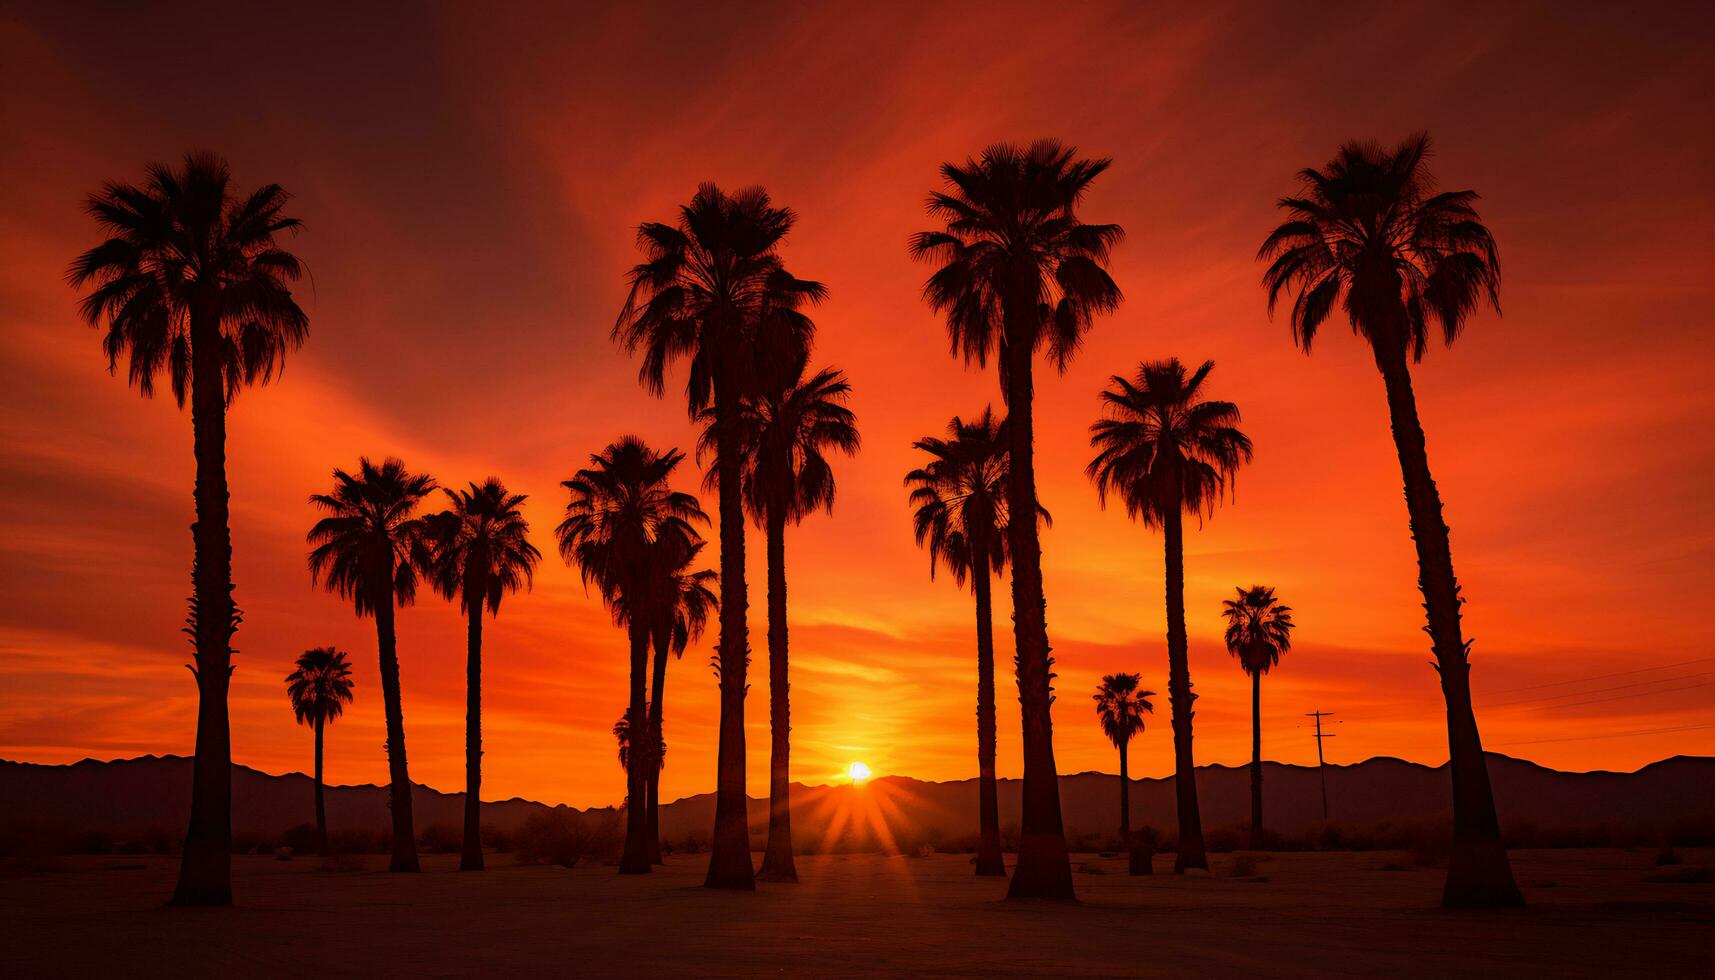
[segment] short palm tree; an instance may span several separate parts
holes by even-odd
[[[1241,413],[1231,402],[1204,399],[1203,387],[1214,366],[1209,360],[1189,374],[1177,359],[1141,363],[1133,380],[1115,375],[1100,397],[1108,414],[1091,426],[1091,444],[1098,452],[1087,468],[1104,508],[1110,492],[1121,496],[1130,517],[1162,529],[1164,538],[1169,691],[1175,747],[1175,778],[1179,841],[1176,871],[1207,867],[1196,788],[1192,744],[1193,703],[1184,608],[1183,515],[1209,516],[1231,483],[1238,468],[1252,457],[1251,441],[1236,428]]]
[[[1347,143],[1324,168],[1301,171],[1302,193],[1279,200],[1288,217],[1263,243],[1258,257],[1271,263],[1264,275],[1271,313],[1282,292],[1296,293],[1290,319],[1296,343],[1307,352],[1321,325],[1339,305],[1356,333],[1368,343],[1383,379],[1417,557],[1430,637],[1447,709],[1454,806],[1454,842],[1442,901],[1449,906],[1509,906],[1523,904],[1504,849],[1469,688],[1469,645],[1462,635],[1460,590],[1453,567],[1441,501],[1430,470],[1410,375],[1410,363],[1421,360],[1435,328],[1449,345],[1485,300],[1499,312],[1500,267],[1495,241],[1474,206],[1478,195],[1470,190],[1437,192],[1427,165],[1430,137],[1420,132],[1392,149],[1366,142]]]
[[[233,600],[226,451],[226,413],[241,388],[269,381],[307,337],[308,320],[290,290],[303,271],[298,259],[280,246],[278,238],[301,224],[284,213],[289,195],[272,183],[245,194],[234,189],[227,161],[212,153],[193,153],[177,168],[149,165],[143,185],[110,183],[87,199],[86,208],[107,238],[72,262],[67,278],[75,288],[91,287],[79,309],[89,324],[107,326],[102,348],[114,373],[122,356],[128,360],[128,379],[147,397],[163,372],[180,407],[190,399],[195,462],[192,592],[188,622],[199,699],[190,816],[173,903],[183,905],[231,904],[231,753],[227,702],[234,633],[241,616]]]
[[[1290,607],[1279,602],[1272,587],[1256,585],[1248,589],[1238,588],[1236,599],[1223,601],[1223,615],[1227,622],[1225,641],[1228,649],[1252,681],[1252,710],[1251,815],[1250,848],[1258,851],[1265,846],[1263,826],[1260,703],[1260,680],[1290,648],[1293,625]]]
[[[467,618],[466,790],[461,870],[482,870],[484,866],[480,828],[482,611],[496,616],[503,595],[530,586],[541,554],[528,540],[529,525],[519,509],[527,497],[509,493],[498,479],[491,477],[481,485],[471,483],[468,490],[442,489],[450,504],[449,509],[427,519],[430,547],[429,581],[445,598],[457,598]]]
[[[1139,689],[1140,674],[1120,672],[1104,676],[1093,697],[1096,713],[1103,733],[1118,748],[1120,773],[1120,839],[1129,846],[1131,841],[1128,751],[1129,742],[1144,729],[1144,713],[1153,713],[1153,704],[1149,700],[1156,692]]]
[[[314,732],[314,800],[318,851],[324,855],[329,850],[324,797],[324,726],[341,716],[344,706],[353,700],[351,669],[345,653],[329,646],[306,650],[296,659],[295,668],[285,679],[288,697],[298,723],[310,725]]]
[[[638,227],[637,240],[645,258],[629,274],[630,291],[615,323],[614,338],[627,351],[643,353],[640,380],[655,395],[664,393],[666,368],[681,357],[689,362],[685,401],[692,417],[711,406],[715,415],[720,528],[720,574],[723,596],[718,646],[721,705],[715,822],[706,887],[751,890],[755,888],[748,833],[743,712],[749,658],[741,465],[735,424],[744,398],[760,389],[759,379],[805,358],[815,326],[803,310],[825,297],[823,285],[791,276],[780,257],[779,247],[796,219],[792,210],[773,206],[764,189],[751,187],[729,195],[712,184],[703,184],[673,224],[650,222]]]
[[[658,733],[653,746],[648,746],[648,751],[639,753],[634,757],[632,751],[631,728],[628,709],[627,714],[622,714],[611,729],[616,741],[618,762],[629,778],[634,760],[641,764],[652,763],[649,767],[658,772],[663,767],[666,748],[665,743]],[[627,798],[626,807],[631,808],[633,801]]]
[[[691,523],[707,520],[693,495],[672,490],[668,481],[684,455],[676,450],[657,453],[635,436],[627,436],[591,457],[591,465],[563,483],[570,495],[565,518],[555,531],[561,555],[570,564],[577,565],[584,582],[598,587],[617,624],[626,628],[630,645],[630,691],[627,729],[641,731],[648,725],[647,689],[649,641],[663,581],[653,569],[664,553],[683,552],[700,539]],[[635,765],[627,768],[627,833],[619,871],[623,874],[643,874],[651,871],[650,849],[646,844],[646,767]]]
[[[419,569],[428,561],[424,520],[414,513],[422,499],[437,488],[432,476],[410,473],[398,458],[387,458],[378,466],[363,457],[355,476],[337,468],[333,471],[334,487],[332,493],[311,495],[310,503],[325,514],[306,535],[311,548],[308,560],[312,581],[353,602],[358,617],[373,616],[376,623],[390,775],[389,801],[393,830],[390,870],[404,872],[420,871],[415,841],[410,777],[408,771],[394,610],[414,602]]]
[[[998,355],[1003,394],[1009,411],[1010,458],[1009,507],[1013,515],[1037,511],[1033,448],[1033,360],[1040,350],[1062,371],[1098,315],[1115,310],[1122,296],[1106,269],[1111,249],[1123,236],[1119,225],[1083,223],[1076,210],[1095,179],[1109,168],[1111,161],[1078,159],[1074,148],[1043,139],[1026,148],[997,143],[967,163],[942,165],[946,189],[932,194],[927,209],[943,227],[913,236],[910,254],[938,266],[923,288],[928,305],[945,315],[953,350],[981,366]],[[1016,657],[1023,732],[1024,779],[1020,850],[1008,897],[1075,898],[1060,809],[1051,727],[1052,672],[1036,521],[1013,521],[1009,526]]]
[[[917,545],[928,545],[932,579],[938,567],[945,568],[961,586],[969,579],[976,606],[978,759],[979,763],[979,839],[975,873],[980,876],[1006,875],[1000,831],[996,769],[996,716],[991,585],[989,576],[1003,574],[1007,563],[1009,444],[1005,420],[997,420],[988,407],[971,423],[954,416],[947,428],[947,438],[924,437],[913,444],[930,457],[928,463],[906,474]]]
[[[802,364],[743,401],[738,416],[738,444],[743,457],[744,502],[751,517],[764,531],[766,544],[771,746],[769,831],[759,879],[767,881],[797,882],[790,819],[790,727],[785,529],[819,508],[832,512],[836,486],[829,453],[855,454],[860,444],[855,417],[846,404],[851,385],[840,371],[826,368],[806,378]],[[718,453],[713,415],[704,413],[709,424],[699,452]]]
[[[652,565],[653,571],[666,577],[655,594],[665,599],[656,608],[651,631],[654,654],[649,723],[656,736],[656,743],[665,751],[664,716],[664,690],[668,654],[680,658],[689,645],[701,637],[711,613],[718,609],[719,599],[715,591],[718,575],[710,569],[690,570],[705,543],[696,540],[688,547],[665,554]],[[663,758],[647,772],[647,840],[652,864],[662,864],[659,824],[659,789]]]

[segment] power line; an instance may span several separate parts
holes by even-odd
[[[1482,710],[1523,704],[1541,703],[1569,698],[1582,697],[1594,694],[1647,686],[1678,682],[1695,678],[1715,675],[1715,671],[1704,671],[1681,676],[1662,678],[1609,687],[1604,690],[1581,691],[1571,692],[1565,694],[1478,705]]]
[[[1715,662],[1715,657],[1705,657],[1692,660],[1616,672],[1510,688],[1489,692],[1492,696],[1578,683],[1585,681],[1605,679],[1710,662]]]
[[[1500,743],[1492,743],[1491,747],[1537,744],[1560,742],[1662,734],[1715,729],[1715,724],[1704,724],[1655,729],[1542,739],[1515,741]]]
[[[1680,692],[1715,686],[1715,681],[1656,691],[1650,691],[1586,700],[1551,706],[1555,709],[1567,708],[1608,702],[1627,699],[1668,694],[1675,694]]]

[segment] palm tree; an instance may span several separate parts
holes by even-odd
[[[1303,193],[1278,202],[1289,218],[1270,234],[1259,251],[1259,259],[1272,261],[1263,278],[1271,313],[1282,291],[1296,292],[1290,320],[1297,345],[1308,351],[1320,325],[1341,304],[1354,331],[1366,341],[1382,374],[1415,546],[1433,651],[1447,709],[1454,806],[1454,841],[1443,898],[1446,906],[1511,906],[1523,904],[1502,843],[1488,772],[1470,697],[1468,643],[1462,636],[1460,590],[1454,572],[1442,504],[1430,470],[1409,369],[1425,353],[1433,323],[1450,345],[1485,299],[1499,313],[1500,270],[1496,243],[1477,212],[1475,191],[1436,192],[1427,164],[1431,139],[1421,132],[1390,150],[1374,143],[1348,142],[1325,168],[1302,170]]]
[[[705,543],[696,540],[675,554],[664,555],[651,566],[666,579],[656,592],[664,601],[656,607],[656,615],[651,633],[654,646],[654,654],[649,723],[661,752],[665,751],[664,722],[664,691],[668,653],[680,658],[688,646],[702,635],[711,612],[718,608],[719,599],[713,588],[719,577],[712,569],[689,570]],[[660,847],[659,816],[659,774],[664,765],[664,757],[648,770],[646,831],[652,865],[664,863]]]
[[[1235,427],[1241,415],[1233,403],[1203,399],[1202,388],[1215,364],[1207,360],[1190,376],[1177,358],[1141,363],[1133,381],[1115,375],[1100,397],[1109,414],[1091,426],[1091,443],[1098,453],[1087,468],[1104,508],[1110,491],[1122,497],[1130,517],[1163,530],[1164,538],[1169,689],[1176,760],[1175,777],[1179,841],[1175,870],[1207,867],[1196,788],[1192,748],[1193,694],[1189,671],[1184,605],[1183,515],[1209,516],[1252,451],[1250,440]]]
[[[762,188],[748,188],[729,195],[712,184],[703,184],[673,224],[650,222],[638,227],[637,241],[646,258],[629,273],[630,290],[616,322],[613,337],[626,351],[644,353],[639,380],[656,396],[664,393],[666,368],[680,357],[689,362],[685,401],[692,417],[712,406],[716,427],[722,594],[718,647],[721,705],[715,824],[706,887],[754,890],[754,871],[750,856],[746,799],[743,712],[749,658],[741,464],[734,425],[744,398],[758,390],[760,378],[804,359],[815,327],[803,309],[823,299],[826,287],[788,274],[778,248],[796,219],[791,209],[774,207]]]
[[[1141,678],[1139,674],[1122,672],[1104,676],[1093,697],[1096,713],[1103,732],[1118,749],[1120,764],[1120,839],[1129,846],[1131,841],[1129,802],[1129,781],[1128,750],[1129,742],[1144,729],[1144,713],[1153,713],[1153,705],[1148,699],[1156,695],[1154,691],[1138,689]]]
[[[306,536],[312,548],[308,560],[313,582],[353,602],[358,617],[373,616],[376,622],[390,774],[390,806],[393,828],[390,870],[404,872],[420,871],[415,842],[410,778],[408,772],[395,627],[395,609],[414,602],[418,571],[427,561],[425,522],[414,514],[418,503],[437,487],[430,475],[409,473],[400,459],[389,457],[379,467],[362,457],[357,476],[335,468],[333,493],[311,495],[310,503],[325,513]]]
[[[273,183],[242,195],[233,188],[228,162],[213,153],[192,153],[179,169],[150,164],[142,186],[110,182],[86,200],[86,209],[108,237],[73,261],[67,276],[74,288],[93,287],[80,303],[80,314],[93,326],[106,325],[103,349],[115,374],[122,355],[128,359],[128,380],[149,397],[158,374],[165,372],[180,408],[190,396],[195,461],[192,590],[187,621],[196,656],[191,667],[199,697],[190,818],[173,905],[230,905],[231,761],[228,703],[233,635],[241,618],[232,596],[229,497],[225,468],[226,412],[242,387],[269,382],[308,335],[308,320],[289,289],[303,272],[298,259],[278,245],[278,235],[298,230],[300,221],[282,214],[289,195]]]
[[[978,679],[977,710],[979,778],[979,839],[975,873],[980,876],[1006,875],[1000,832],[996,772],[996,732],[992,608],[990,576],[1003,574],[1007,561],[1009,450],[1007,423],[995,419],[991,407],[969,424],[954,416],[947,428],[948,438],[924,437],[913,445],[928,454],[931,461],[905,475],[914,508],[914,530],[918,546],[928,545],[931,577],[943,566],[961,586],[969,579],[975,600]]]
[[[617,720],[612,729],[617,745],[617,755],[620,766],[630,776],[632,767],[630,711],[629,710]],[[653,762],[652,768],[658,772],[664,766],[665,744],[658,732],[654,745],[646,747],[647,751],[639,753],[637,760],[640,764]],[[628,809],[632,807],[633,801],[628,798],[626,802]]]
[[[759,878],[766,881],[797,882],[790,821],[790,743],[787,596],[785,533],[788,522],[797,523],[819,508],[832,512],[836,487],[828,452],[856,453],[860,442],[854,415],[845,404],[851,387],[841,371],[826,368],[805,379],[803,363],[742,402],[735,425],[742,464],[744,503],[752,519],[764,530],[766,543],[771,745],[769,831]],[[716,427],[711,412],[702,415],[709,424],[698,451],[703,454],[718,454]]]
[[[677,449],[658,453],[634,436],[627,436],[590,458],[593,464],[562,484],[571,492],[565,518],[555,531],[561,555],[570,564],[576,564],[586,585],[596,584],[617,623],[627,629],[630,646],[630,691],[627,730],[641,730],[647,726],[647,662],[650,636],[660,599],[661,577],[652,571],[663,555],[683,552],[700,539],[690,522],[708,520],[692,495],[670,489],[670,475],[684,457]],[[646,844],[646,766],[628,766],[626,841],[620,864],[621,874],[645,874],[651,870],[650,851]]]
[[[1237,598],[1223,601],[1223,615],[1227,621],[1225,640],[1228,649],[1252,681],[1252,704],[1253,726],[1251,774],[1251,816],[1250,849],[1260,851],[1264,846],[1262,803],[1262,773],[1260,706],[1260,683],[1262,675],[1268,672],[1290,648],[1293,625],[1290,607],[1279,602],[1272,587],[1254,585],[1250,589],[1236,588]]]
[[[484,864],[480,832],[482,611],[496,616],[503,595],[530,586],[541,554],[528,540],[528,524],[519,509],[527,497],[509,493],[498,479],[491,477],[480,486],[472,482],[464,492],[443,488],[451,507],[427,520],[431,542],[429,576],[434,589],[449,599],[456,597],[467,616],[467,687],[465,821],[460,870],[483,870]]]
[[[329,850],[324,799],[324,727],[342,714],[344,705],[353,700],[351,669],[345,653],[331,647],[319,647],[305,651],[296,659],[294,671],[285,678],[288,697],[298,723],[312,725],[314,732],[314,797],[318,851],[324,855]]]
[[[1044,139],[1024,148],[995,143],[976,160],[941,166],[947,190],[932,193],[927,210],[944,227],[915,235],[909,244],[912,256],[939,265],[923,288],[927,303],[946,317],[953,350],[982,366],[998,354],[1002,390],[1009,410],[1010,459],[1009,508],[1014,515],[1036,512],[1033,446],[1033,358],[1043,348],[1054,367],[1063,370],[1097,315],[1116,309],[1122,295],[1105,268],[1111,249],[1123,235],[1118,225],[1083,223],[1075,211],[1092,182],[1110,166],[1110,161],[1077,159],[1075,149]],[[1074,898],[1059,803],[1050,714],[1052,672],[1036,521],[1014,521],[1009,524],[1016,657],[1023,732],[1024,764],[1023,816],[1019,856],[1008,897]]]

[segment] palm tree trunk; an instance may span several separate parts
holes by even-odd
[[[1179,873],[1189,868],[1208,869],[1201,826],[1192,748],[1194,702],[1188,664],[1188,646],[1184,608],[1183,534],[1182,513],[1174,507],[1164,517],[1167,640],[1169,663],[1169,685],[1175,752],[1175,777],[1179,843],[1175,869]]]
[[[627,828],[619,869],[621,875],[647,874],[652,870],[645,839],[647,834],[647,773],[651,762],[650,735],[647,728],[646,683],[648,667],[649,636],[647,627],[634,620],[627,628],[630,647],[630,693],[627,719],[630,742],[626,770],[628,787],[626,800]]]
[[[1013,359],[1005,368],[1010,434],[1009,535],[1013,564],[1012,586],[1017,679],[1020,695],[1024,765],[1021,833],[1018,859],[1007,897],[1075,899],[1062,820],[1052,739],[1051,710],[1052,661],[1048,641],[1038,535],[1033,453],[1031,345],[1021,339],[1008,345]],[[1035,315],[1035,302],[1030,302],[1028,315]]]
[[[1250,850],[1264,850],[1262,791],[1263,772],[1262,767],[1260,713],[1260,671],[1252,672],[1252,710],[1253,718],[1251,776],[1251,817]]]
[[[1119,753],[1119,788],[1120,838],[1122,845],[1130,839],[1129,786],[1129,773],[1127,744],[1123,743],[1118,747]]]
[[[745,579],[744,520],[741,495],[742,461],[731,424],[738,409],[737,393],[723,371],[716,379],[717,465],[721,585],[719,663],[721,708],[718,750],[715,824],[705,887],[746,890],[756,888],[750,849],[745,778],[745,736],[743,720],[748,659],[747,596]]]
[[[325,856],[329,852],[324,796],[324,729],[325,719],[318,715],[314,729],[315,748],[314,755],[314,798],[318,853]]]
[[[465,795],[463,844],[460,870],[484,870],[480,828],[481,745],[481,679],[482,613],[484,601],[479,591],[468,613],[467,639],[466,791]]]
[[[231,664],[231,640],[237,620],[232,594],[228,487],[225,470],[225,398],[218,298],[204,296],[192,306],[192,420],[195,463],[193,591],[190,616],[195,647],[195,675],[199,696],[190,816],[178,880],[171,902],[175,905],[231,905],[231,755],[228,704]]]
[[[664,626],[657,630],[654,639],[653,681],[649,698],[651,745],[664,750],[665,745],[663,724],[664,706],[664,687],[671,634],[671,629]],[[651,865],[663,865],[664,861],[660,844],[659,814],[659,788],[662,759],[656,759],[645,775],[647,783],[646,816],[646,844]]]
[[[1006,876],[999,824],[996,755],[997,733],[991,586],[989,572],[989,541],[980,530],[973,534],[970,566],[975,594],[978,680],[977,697],[977,724],[979,767],[979,838],[976,865],[977,876]]]
[[[1401,466],[1411,530],[1416,548],[1429,631],[1446,705],[1454,810],[1454,840],[1443,897],[1444,907],[1522,906],[1523,898],[1513,877],[1499,828],[1490,780],[1471,701],[1467,642],[1462,637],[1460,592],[1451,560],[1449,538],[1439,495],[1431,474],[1404,349],[1376,356],[1384,378],[1393,434]]]
[[[389,799],[393,828],[393,837],[389,870],[397,872],[418,872],[420,868],[414,836],[411,783],[409,778],[403,722],[400,671],[396,648],[395,611],[388,586],[379,592],[390,597],[386,601],[380,602],[375,610],[387,737],[386,745],[390,772]],[[386,581],[392,582],[389,570]]]
[[[790,721],[788,655],[787,589],[784,540],[786,521],[784,509],[776,505],[769,508],[766,533],[768,593],[771,752],[769,825],[766,849],[759,876],[762,880],[796,883],[798,879],[794,863],[790,805]]]

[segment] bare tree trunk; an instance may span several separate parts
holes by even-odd
[[[170,903],[190,906],[231,905],[231,756],[228,700],[231,666],[231,639],[237,624],[232,594],[228,487],[225,470],[225,397],[218,297],[202,296],[192,307],[192,420],[195,463],[193,591],[189,620],[195,651],[194,673],[199,696],[190,815],[178,881]]]
[[[790,780],[790,727],[787,602],[787,578],[785,568],[785,513],[775,505],[767,516],[766,543],[767,551],[771,745],[769,826],[765,853],[759,876],[764,881],[797,883],[791,827]]]
[[[1036,898],[1075,899],[1062,820],[1052,739],[1052,662],[1048,640],[1037,526],[1033,447],[1031,346],[1023,341],[1008,345],[1014,356],[1005,371],[1009,407],[1010,479],[1008,484],[1009,534],[1013,565],[1012,585],[1017,679],[1020,695],[1024,764],[1021,835],[1018,859],[1007,897],[1015,899]]]
[[[670,627],[660,626],[654,637],[653,681],[649,701],[651,744],[664,751],[665,744],[663,724],[664,708],[664,688],[671,633]],[[657,759],[646,774],[647,786],[646,839],[651,865],[663,865],[664,861],[660,844],[659,814],[659,785],[663,759]]]
[[[325,719],[318,715],[315,722],[314,733],[315,742],[314,763],[314,798],[318,853],[325,856],[329,850],[324,799],[324,729]]]
[[[1005,876],[1006,872],[999,826],[996,762],[997,731],[991,584],[988,558],[990,543],[984,531],[980,529],[973,533],[970,565],[975,596],[978,665],[977,721],[979,768],[979,840],[975,872],[979,876]]]
[[[627,626],[630,651],[630,693],[627,714],[628,734],[630,740],[627,765],[626,834],[619,869],[621,875],[647,874],[652,870],[647,845],[647,774],[652,762],[651,734],[648,729],[645,685],[648,671],[649,630],[643,624],[634,621]]]
[[[755,879],[750,849],[746,796],[744,710],[748,656],[747,614],[740,450],[731,426],[739,404],[729,377],[716,377],[717,474],[718,478],[721,592],[719,645],[718,650],[721,697],[715,823],[705,887],[754,891]]]
[[[481,742],[481,662],[483,597],[479,591],[473,606],[468,611],[467,642],[466,790],[464,813],[464,831],[460,870],[484,870],[480,828]]]
[[[1208,867],[1201,825],[1192,748],[1194,702],[1188,664],[1188,645],[1184,609],[1183,528],[1181,510],[1173,508],[1164,517],[1167,640],[1169,663],[1169,686],[1176,762],[1175,779],[1179,841],[1175,871]]]
[[[1120,838],[1122,845],[1130,839],[1129,784],[1128,745],[1123,743],[1118,746],[1119,756],[1119,796],[1120,818]]]
[[[420,869],[414,836],[411,781],[408,774],[407,757],[403,724],[400,670],[396,648],[395,610],[391,587],[392,573],[390,568],[385,573],[388,585],[377,591],[387,599],[378,603],[375,609],[387,736],[386,744],[390,774],[389,797],[393,829],[393,836],[389,871],[416,872]]]
[[[1515,882],[1500,832],[1488,770],[1471,702],[1469,682],[1469,646],[1462,636],[1460,588],[1456,582],[1441,502],[1429,468],[1425,440],[1418,415],[1404,348],[1376,355],[1384,377],[1393,435],[1401,466],[1412,536],[1416,547],[1428,627],[1446,705],[1454,810],[1454,840],[1443,897],[1444,907],[1490,907],[1523,905],[1523,898]]]
[[[1251,776],[1251,817],[1250,850],[1264,850],[1262,791],[1263,776],[1261,747],[1260,704],[1260,685],[1261,671],[1252,672],[1252,710],[1253,718]]]

